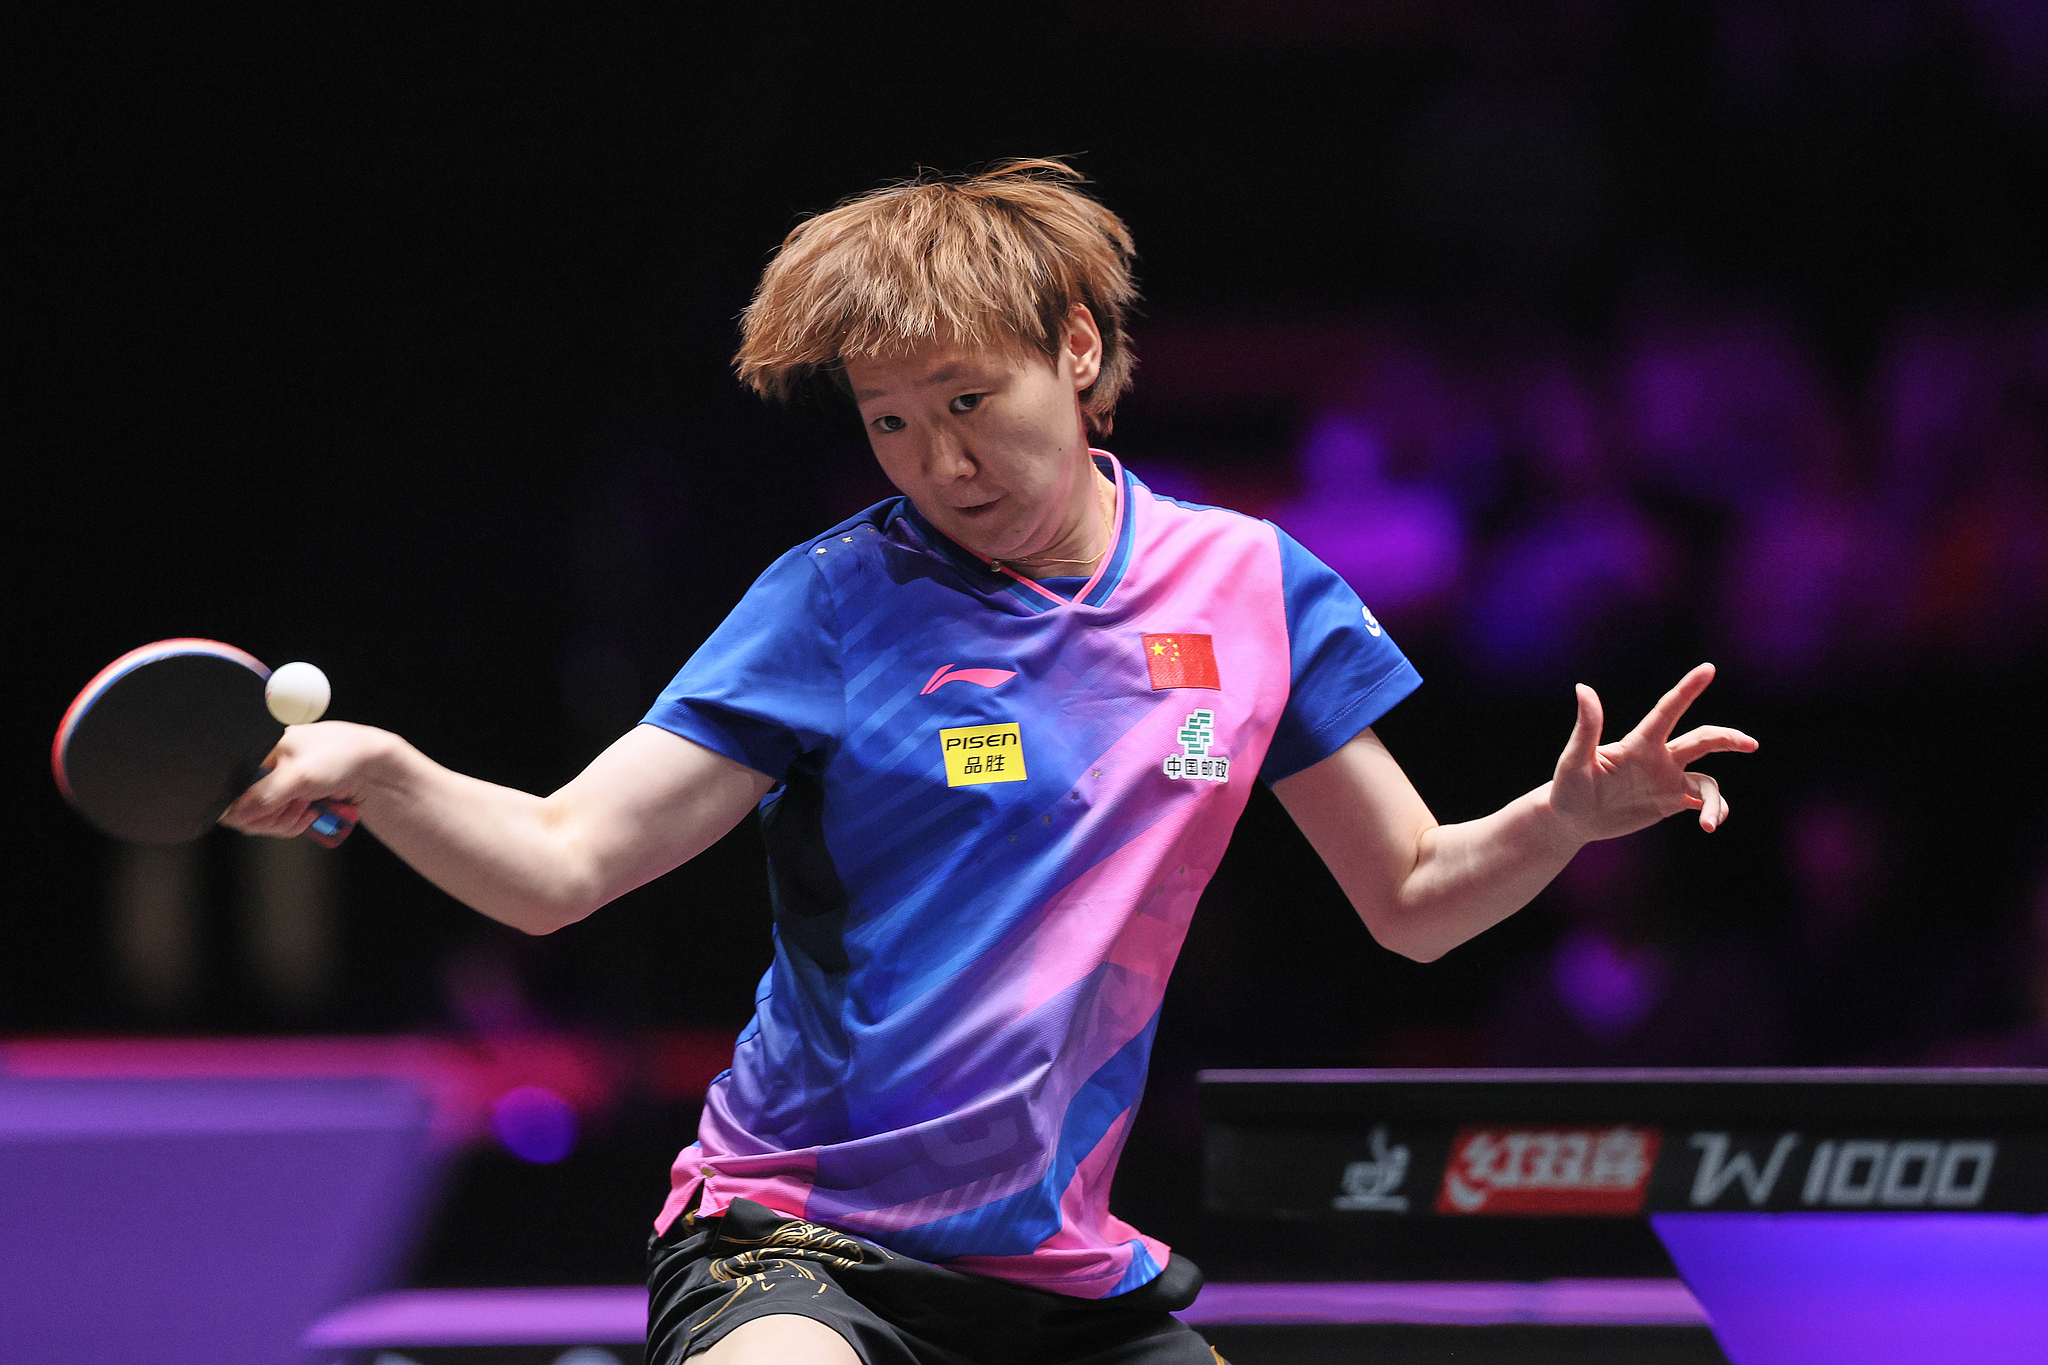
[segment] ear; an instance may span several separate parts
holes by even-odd
[[[1070,373],[1076,394],[1084,392],[1093,385],[1100,376],[1103,359],[1103,344],[1100,331],[1091,313],[1084,305],[1076,304],[1069,311],[1066,318],[1061,353],[1062,367]]]

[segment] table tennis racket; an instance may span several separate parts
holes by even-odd
[[[111,836],[135,843],[171,845],[203,836],[236,799],[268,770],[261,765],[287,728],[266,707],[265,684],[272,671],[248,653],[220,642],[202,639],[171,639],[143,646],[116,659],[90,681],[66,711],[52,746],[52,768],[61,794],[89,822]],[[314,803],[317,818],[307,833],[327,848],[340,844],[355,826],[354,808]]]

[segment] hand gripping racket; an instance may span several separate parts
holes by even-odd
[[[148,845],[191,841],[206,833],[233,802],[268,770],[261,765],[286,729],[266,708],[265,685],[272,671],[245,651],[209,639],[171,639],[144,646],[117,658],[90,681],[66,711],[52,746],[52,768],[61,794],[90,823],[115,838]],[[353,807],[314,803],[317,818],[307,832],[327,848],[341,844],[356,824]]]

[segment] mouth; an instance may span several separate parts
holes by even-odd
[[[983,519],[992,514],[1001,499],[993,499],[984,503],[972,506],[953,508],[954,514],[968,521],[975,521]]]

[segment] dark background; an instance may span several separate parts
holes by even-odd
[[[1012,155],[1072,154],[1137,236],[1146,313],[1132,324],[1142,368],[1110,445],[1137,470],[1169,462],[1259,512],[1285,502],[1330,339],[1367,322],[1490,354],[1524,336],[1573,355],[1609,355],[1647,299],[1737,300],[1785,320],[1832,393],[1861,395],[1896,320],[1928,310],[2022,314],[2043,304],[2048,29],[2018,0],[1805,2],[1048,4],[682,7],[385,14],[372,9],[65,11],[9,42],[7,597],[15,722],[8,727],[0,1029],[12,1034],[451,1030],[447,965],[467,952],[512,962],[539,1015],[581,1036],[738,1027],[767,954],[767,905],[751,821],[695,864],[545,941],[526,942],[453,904],[364,837],[338,852],[346,951],[329,1005],[294,1018],[254,991],[234,949],[233,836],[210,840],[205,987],[173,1016],[139,1008],[107,965],[108,845],[63,809],[45,774],[48,738],[71,693],[108,659],[148,639],[201,634],[328,671],[339,717],[390,727],[462,772],[549,791],[623,730],[775,554],[884,493],[844,412],[764,409],[729,378],[736,318],[769,251],[801,217],[880,181]],[[2041,654],[2028,635],[1987,662],[1927,650],[1773,691],[1730,671],[1700,710],[1765,739],[1755,759],[1718,762],[1736,819],[1709,842],[1679,821],[1654,833],[1669,916],[1768,959],[1796,913],[1780,853],[1786,811],[1810,788],[1848,789],[1884,812],[1893,954],[1941,963],[1952,1008],[1913,1034],[1870,1032],[1885,1058],[2024,1019],[2023,984],[2002,974],[2042,823]],[[1192,1210],[1196,1066],[1470,1062],[1502,984],[1559,935],[1546,902],[1436,965],[1417,966],[1373,946],[1269,795],[1260,791],[1203,907],[1171,996],[1120,1202],[1133,1221],[1215,1260],[1249,1255]],[[426,1281],[630,1280],[668,1155],[688,1137],[687,1102],[621,1105],[565,1164],[537,1169],[485,1148],[464,1169],[418,1274]],[[1381,612],[1431,682],[1379,727],[1441,818],[1475,817],[1543,779],[1571,724],[1570,688],[1506,690],[1464,660],[1451,624]],[[1674,609],[1583,661],[1614,719],[1632,719],[1707,647],[1682,574]],[[1712,549],[1720,522],[1679,505],[1680,538]]]

